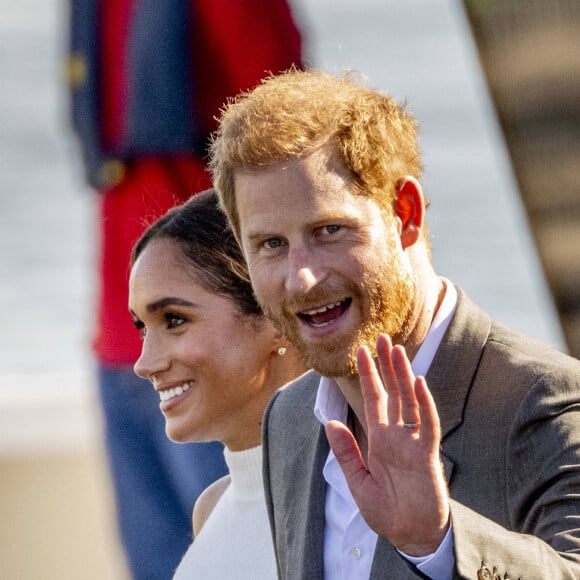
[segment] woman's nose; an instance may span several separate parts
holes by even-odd
[[[146,335],[143,340],[142,351],[134,366],[134,372],[139,376],[146,379],[150,379],[155,375],[168,369],[171,365],[170,358],[164,353],[159,344],[155,345],[150,335]]]

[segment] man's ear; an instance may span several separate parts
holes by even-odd
[[[400,236],[403,249],[406,249],[416,243],[420,237],[424,225],[425,209],[425,202],[421,186],[417,180],[410,176],[404,176],[397,181],[396,186],[395,216],[400,220],[401,226]]]

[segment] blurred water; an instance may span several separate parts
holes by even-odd
[[[429,219],[437,271],[463,286],[476,301],[498,319],[560,347],[564,345],[529,236],[513,179],[459,2],[448,0],[295,0],[296,9],[305,29],[310,64],[336,72],[349,67],[365,73],[371,85],[388,90],[395,98],[406,98],[423,127],[422,140],[426,167],[425,188],[432,201]],[[91,328],[95,280],[93,275],[95,236],[93,221],[94,196],[83,183],[76,147],[69,133],[61,71],[66,3],[53,0],[21,0],[17,3],[0,0],[0,265],[0,386],[13,385],[15,377],[38,377],[39,385],[47,374],[73,378],[86,376],[92,366],[88,347]]]

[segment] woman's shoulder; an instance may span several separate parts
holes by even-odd
[[[194,537],[198,535],[218,502],[230,484],[230,475],[225,475],[208,486],[199,496],[194,505],[192,516],[192,524]]]

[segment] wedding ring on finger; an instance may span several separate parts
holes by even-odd
[[[405,428],[412,429],[420,427],[420,423],[418,422],[414,423],[403,423],[402,427],[403,426]]]

